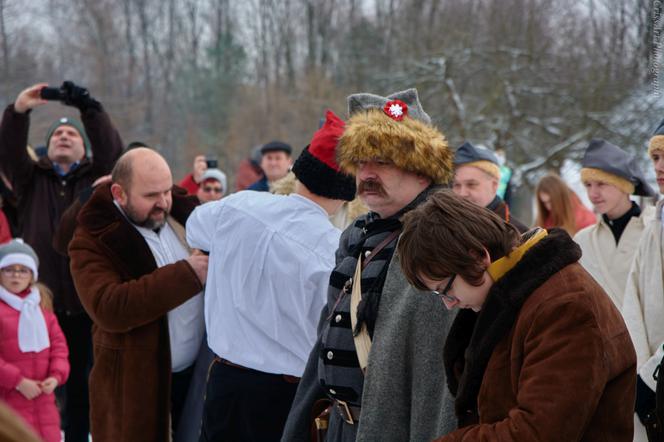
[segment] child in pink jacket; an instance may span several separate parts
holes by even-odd
[[[68,350],[64,336],[51,309],[50,295],[45,287],[36,283],[38,275],[38,259],[33,249],[19,240],[14,240],[0,247],[0,397],[13,409],[47,442],[61,442],[60,421],[53,390],[65,382],[69,373]]]

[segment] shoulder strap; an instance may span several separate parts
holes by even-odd
[[[357,309],[362,297],[361,290],[361,272],[376,255],[390,243],[397,238],[402,229],[398,229],[390,234],[373,249],[369,255],[363,260],[360,254],[353,278],[350,307],[351,325],[353,332],[356,328],[357,322]],[[360,368],[365,374],[368,363],[368,358],[372,343],[367,328],[366,323],[363,323],[359,332],[353,336]]]

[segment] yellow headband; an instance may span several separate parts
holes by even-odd
[[[470,163],[459,164],[458,167],[465,166],[470,166],[475,167],[490,175],[500,181],[501,174],[500,173],[500,167],[496,164],[492,162],[485,160],[478,160],[480,161],[468,162]]]
[[[651,138],[649,143],[648,154],[651,155],[653,151],[659,150],[664,151],[664,135],[656,135]]]
[[[601,181],[613,185],[626,194],[633,194],[635,190],[635,185],[628,180],[600,169],[592,168],[581,168],[581,181],[584,183],[588,181]]]

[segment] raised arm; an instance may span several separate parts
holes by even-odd
[[[21,195],[27,185],[31,182],[35,164],[27,152],[28,134],[30,121],[29,112],[34,108],[47,102],[40,97],[41,90],[48,85],[44,83],[38,83],[20,92],[14,103],[9,105],[4,111],[0,125],[0,163],[3,171],[11,182],[15,193]]]

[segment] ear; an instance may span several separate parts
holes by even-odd
[[[126,205],[127,200],[127,196],[126,193],[120,184],[114,183],[113,183],[110,188],[113,198],[118,201],[118,203],[122,206]]]
[[[492,177],[491,184],[492,193],[495,194],[497,193],[499,182],[497,179],[493,178]]]
[[[484,249],[484,256],[482,259],[483,264],[488,268],[490,266],[491,262],[491,260],[489,252],[485,247]]]

